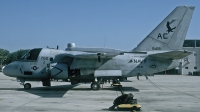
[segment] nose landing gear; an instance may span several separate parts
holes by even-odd
[[[24,89],[30,89],[31,88],[31,84],[29,83],[25,83],[24,85]]]
[[[25,83],[25,80],[23,79],[17,78],[17,81],[22,83],[19,84],[24,86],[24,89],[31,89],[31,84],[29,83]]]
[[[19,83],[24,86],[24,89],[31,89],[31,84],[29,83],[25,83],[24,85],[24,82]]]

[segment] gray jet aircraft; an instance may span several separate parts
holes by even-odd
[[[195,7],[191,6],[178,6],[141,42],[137,46],[137,47],[130,51],[125,51],[113,49],[103,48],[84,48],[76,47],[74,43],[70,43],[66,49],[67,50],[62,50],[46,48],[36,48],[32,49],[28,52],[18,61],[13,62],[7,65],[3,70],[4,74],[11,77],[15,77],[23,84],[25,89],[31,89],[31,83],[25,83],[25,81],[42,81],[43,86],[51,86],[51,79],[57,79],[70,80],[72,84],[76,84],[82,82],[91,82],[91,89],[96,90],[100,89],[100,84],[106,79],[113,79],[111,80],[120,79],[125,79],[128,77],[151,74],[167,70],[172,69],[179,66],[179,59],[180,59],[192,53],[182,50],[183,44]]]

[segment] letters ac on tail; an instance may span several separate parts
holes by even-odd
[[[163,39],[168,39],[167,35],[171,32],[175,32],[173,30],[177,28],[175,27],[171,28],[170,24],[174,22],[172,19],[172,22],[167,21],[166,25],[167,29],[167,32],[166,30],[167,33],[162,33],[164,34],[159,33],[157,39],[160,39],[158,38]]]
[[[32,84],[24,82],[29,81],[41,81],[44,86],[51,86],[51,79],[56,79],[69,80],[72,84],[76,84],[82,82],[91,82],[91,89],[96,90],[100,89],[100,84],[107,80],[115,80],[112,82],[118,82],[117,79],[121,80],[129,77],[141,75],[146,75],[155,73],[175,68],[179,66],[179,59],[180,59],[192,53],[182,50],[183,43],[185,39],[186,35],[192,16],[194,10],[194,6],[178,6],[148,35],[133,50],[127,51],[120,50],[107,48],[90,48],[76,47],[75,44],[70,44],[67,49],[63,50],[44,48],[38,48],[32,49],[28,52],[18,61],[13,62],[8,65],[4,67],[3,72],[6,76],[15,77],[23,84],[25,89],[30,89]]]

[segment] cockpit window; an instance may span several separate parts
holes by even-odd
[[[40,48],[36,48],[38,49],[33,49],[31,50],[27,53],[20,59],[24,60],[37,60],[39,54],[42,49]]]

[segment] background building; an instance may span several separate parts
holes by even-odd
[[[172,75],[170,74],[187,75],[200,75],[200,40],[185,40],[183,46],[183,50],[186,50],[192,52],[192,54],[180,60],[180,64],[179,67],[178,67],[174,69],[169,70],[157,73],[158,74],[165,74]]]
[[[200,40],[185,40],[183,45],[183,49],[188,51],[192,52],[192,54],[188,56],[183,59],[182,58],[182,63],[180,63],[180,67],[183,68],[179,70],[180,74],[188,74],[199,75],[200,69]]]

